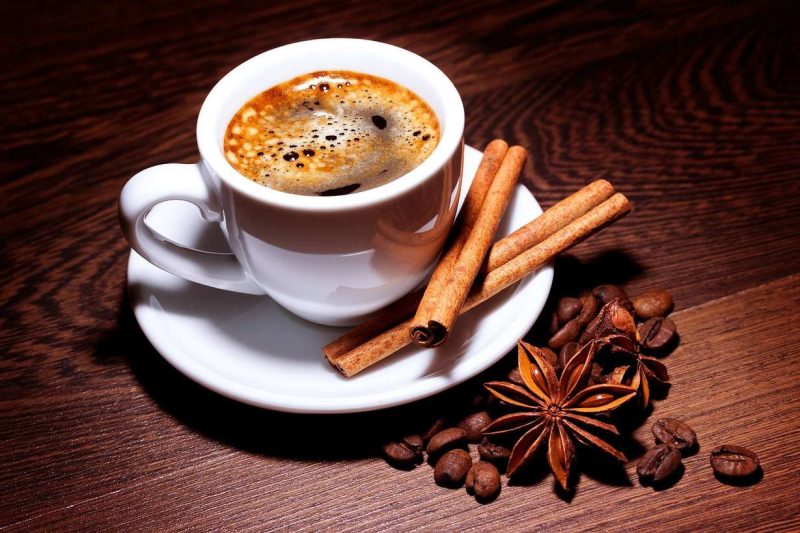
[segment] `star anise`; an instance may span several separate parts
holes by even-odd
[[[562,487],[568,491],[570,471],[575,455],[574,439],[584,445],[593,446],[621,461],[627,460],[623,453],[592,431],[599,430],[615,435],[620,435],[615,425],[594,418],[599,414],[611,411],[635,396],[637,390],[626,385],[611,383],[589,386],[593,360],[599,345],[598,341],[589,341],[566,364],[559,379],[553,366],[538,348],[522,341],[518,342],[518,368],[525,387],[509,382],[489,382],[484,385],[493,395],[505,403],[523,410],[502,416],[488,426],[484,432],[490,436],[523,432],[512,449],[507,471],[508,476],[514,476],[522,466],[529,463],[543,443],[547,443],[547,456],[550,468]]]
[[[633,315],[616,298],[604,306],[598,316],[598,324],[595,334],[595,339],[602,345],[610,348],[610,357],[617,362],[612,372],[608,375],[609,381],[618,383],[627,384],[637,389],[640,393],[640,403],[643,408],[649,404],[651,385],[663,386],[669,383],[669,378],[666,366],[656,358],[645,356],[641,352],[638,334]]]

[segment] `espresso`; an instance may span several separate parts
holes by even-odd
[[[377,187],[404,175],[422,163],[435,149],[441,133],[436,114],[421,97],[401,85],[380,77],[348,71],[325,71],[311,73],[294,78],[260,93],[245,104],[230,121],[224,139],[224,149],[227,160],[242,174],[255,182],[277,190],[295,194],[328,196],[359,192]]]

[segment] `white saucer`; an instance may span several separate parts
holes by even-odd
[[[552,285],[553,271],[550,265],[461,317],[446,345],[433,350],[409,347],[351,379],[343,378],[324,359],[320,348],[346,329],[316,325],[294,316],[267,297],[238,294],[209,288],[183,280],[163,271],[131,252],[128,267],[129,292],[135,315],[145,335],[166,360],[181,372],[198,383],[227,397],[260,407],[297,413],[341,413],[375,410],[406,403],[438,393],[477,374],[503,357],[530,328],[540,314]],[[218,227],[210,224],[198,225],[199,215],[191,204],[170,202],[151,212],[146,222],[154,228],[183,228],[177,232],[162,230],[163,235],[193,247],[218,249],[223,241]],[[520,185],[514,195],[498,234],[506,235],[542,212],[529,190]],[[466,147],[462,198],[473,178],[481,156],[480,151]]]

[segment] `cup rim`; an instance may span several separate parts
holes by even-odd
[[[436,174],[453,156],[462,142],[464,129],[464,111],[462,99],[452,81],[437,67],[426,59],[412,52],[396,46],[376,41],[348,38],[327,38],[296,42],[266,51],[238,65],[219,80],[208,94],[199,113],[196,131],[198,146],[202,158],[222,181],[237,192],[255,200],[285,208],[307,211],[322,212],[343,211],[378,204],[400,196],[422,184]],[[390,55],[411,63],[420,76],[432,79],[435,90],[441,94],[448,121],[447,127],[442,127],[442,136],[436,148],[422,163],[407,173],[390,182],[368,190],[348,195],[327,197],[294,194],[272,189],[256,183],[238,172],[227,160],[218,145],[214,130],[215,121],[223,102],[230,97],[232,85],[246,72],[257,67],[271,56],[306,53],[318,47],[352,49],[372,48],[379,54]]]

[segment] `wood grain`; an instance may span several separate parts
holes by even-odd
[[[358,415],[341,422],[341,427],[356,431],[356,436],[336,435],[321,417],[302,417],[311,428],[300,430],[301,438],[283,432],[295,429],[288,418],[221,404],[187,383],[177,389],[191,396],[178,412],[187,417],[192,408],[231,407],[241,432],[306,448],[309,437],[320,455],[305,457],[279,457],[266,441],[258,454],[231,451],[221,444],[181,450],[180,441],[199,440],[188,435],[146,434],[130,440],[116,434],[107,436],[116,450],[82,450],[71,455],[95,454],[96,478],[108,473],[129,453],[145,452],[136,461],[159,462],[158,448],[182,459],[180,464],[151,464],[138,470],[153,470],[149,475],[113,482],[82,501],[28,518],[15,525],[33,529],[89,527],[159,530],[177,526],[202,530],[212,524],[236,524],[237,529],[257,530],[274,525],[300,530],[330,529],[352,531],[419,528],[432,531],[456,529],[599,530],[728,530],[769,531],[800,528],[800,503],[791,489],[800,483],[800,454],[786,448],[788,436],[796,436],[800,427],[795,414],[800,407],[800,369],[792,364],[800,354],[800,329],[787,330],[782,312],[786,306],[800,306],[800,275],[790,277],[674,314],[683,339],[680,347],[666,359],[674,383],[666,399],[656,401],[650,420],[669,415],[690,422],[699,435],[700,451],[684,460],[685,472],[675,486],[659,492],[635,482],[635,462],[613,475],[586,465],[572,502],[560,500],[553,492],[553,480],[549,475],[533,486],[505,486],[498,501],[481,507],[462,490],[443,489],[432,484],[432,469],[426,464],[409,473],[393,470],[380,459],[343,457],[335,452],[326,458],[330,437],[372,441],[373,422],[380,419],[388,427],[405,424],[416,409],[401,408],[374,415]],[[764,479],[752,487],[730,487],[716,480],[708,463],[710,449],[721,443],[737,443],[755,449],[763,461]],[[648,422],[635,431],[635,448],[653,445]],[[136,425],[141,418],[134,409],[114,424],[118,432],[123,424]],[[446,401],[436,400],[429,406],[446,413]],[[179,432],[180,426],[174,422],[166,424],[169,433]],[[166,380],[180,382],[184,378],[167,374]],[[341,506],[341,495],[346,494],[350,505]],[[211,418],[226,416],[222,412],[210,413]],[[205,420],[198,425],[205,430],[210,425]],[[271,429],[257,429],[266,422]]]
[[[244,529],[341,530],[528,529],[797,530],[800,511],[792,492],[798,484],[798,347],[800,184],[800,10],[795,3],[673,1],[403,2],[382,6],[361,2],[231,4],[217,0],[186,3],[49,1],[0,4],[1,102],[6,112],[0,124],[0,249],[4,278],[0,293],[0,529]],[[454,80],[466,103],[468,144],[479,146],[498,136],[531,150],[523,177],[541,203],[549,206],[593,179],[605,176],[634,203],[633,215],[575,249],[588,271],[564,260],[557,265],[557,284],[625,281],[633,292],[664,285],[674,294],[683,345],[667,362],[675,383],[652,416],[682,414],[698,431],[702,446],[676,487],[658,493],[632,484],[632,464],[623,476],[585,475],[571,503],[556,497],[549,477],[535,486],[504,487],[500,500],[487,506],[433,485],[429,467],[397,473],[375,457],[379,442],[391,432],[459,397],[470,385],[428,401],[379,413],[334,417],[295,416],[258,410],[220,398],[182,377],[158,356],[136,325],[124,296],[127,249],[116,223],[116,198],[126,179],[148,165],[197,159],[193,125],[205,94],[224,73],[247,58],[278,45],[309,38],[343,35],[370,38],[401,45],[434,61]],[[753,488],[719,485],[706,467],[708,450],[728,440],[754,448],[764,459],[765,479]],[[351,495],[353,506],[338,510],[330,503],[338,493]],[[644,444],[650,438],[645,426],[635,433]]]

